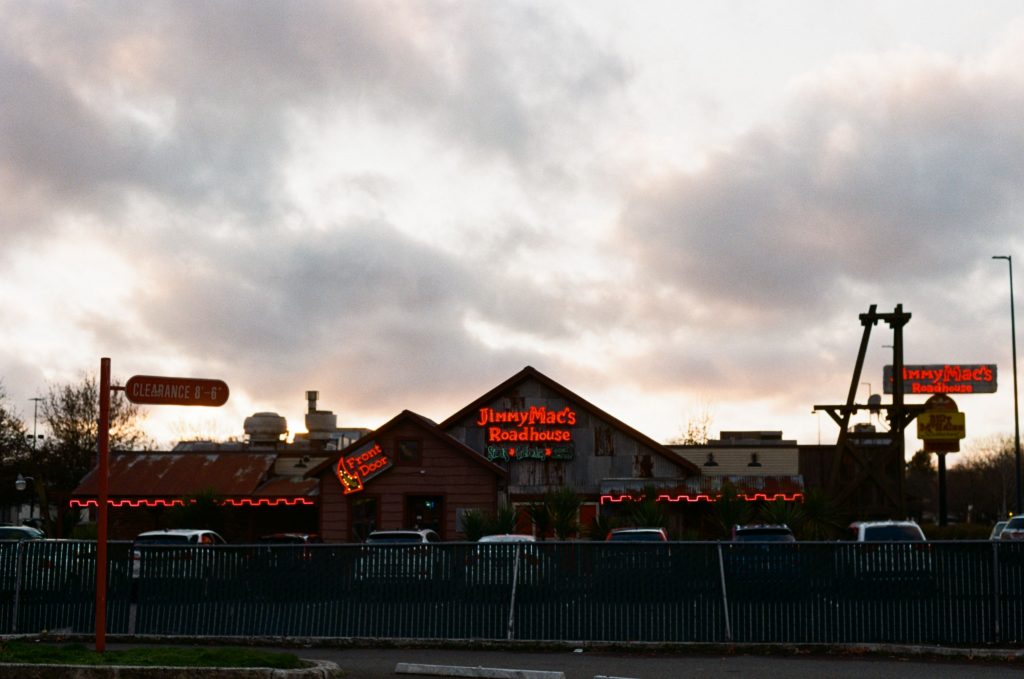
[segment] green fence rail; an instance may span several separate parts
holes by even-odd
[[[124,634],[569,640],[828,643],[1017,644],[1024,642],[1024,544],[968,541],[919,543],[752,543],[680,542],[653,544],[566,542],[406,545],[145,546],[134,555],[130,542],[109,544],[107,633]],[[0,632],[94,631],[95,542],[28,541],[0,544]]]

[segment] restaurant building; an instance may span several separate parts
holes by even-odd
[[[225,528],[229,541],[248,541],[263,533],[285,531],[316,532],[327,542],[360,542],[371,530],[430,528],[445,540],[465,540],[462,519],[472,509],[493,515],[502,506],[525,508],[542,501],[551,492],[567,488],[580,498],[580,538],[597,517],[625,519],[631,504],[653,492],[669,516],[669,528],[678,535],[728,487],[748,501],[797,501],[803,498],[795,443],[781,439],[781,432],[723,432],[722,439],[707,446],[672,446],[658,443],[529,365],[438,423],[407,409],[376,429],[338,429],[333,412],[316,410],[317,392],[308,392],[307,433],[287,444],[285,419],[272,413],[259,413],[246,420],[247,441],[225,444],[198,442],[181,444],[169,453],[125,453],[112,455],[110,480],[111,536],[125,537],[166,524],[167,513],[188,495],[210,487],[233,512],[230,526]],[[97,486],[93,471],[74,492],[71,506],[94,507]],[[524,518],[518,530],[534,530]]]

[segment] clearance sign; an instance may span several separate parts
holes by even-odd
[[[903,393],[912,394],[938,394],[995,393],[997,385],[997,372],[995,364],[937,364],[933,365],[903,365]],[[885,365],[883,371],[883,385],[884,393],[889,394],[893,393],[894,374],[892,365]]]
[[[343,493],[348,494],[363,491],[364,483],[390,468],[394,463],[377,442],[370,442],[347,456],[340,458],[336,470],[336,474],[343,487]]]
[[[571,429],[577,424],[577,413],[569,407],[553,410],[543,406],[536,406],[523,410],[499,410],[481,407],[476,425],[485,429],[486,457],[491,461],[500,460],[504,461],[532,459],[539,460],[568,460],[574,458],[574,448]]]

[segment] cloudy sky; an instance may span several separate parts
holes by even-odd
[[[343,425],[374,427],[406,407],[438,421],[529,364],[653,438],[665,441],[707,412],[714,437],[723,429],[773,429],[806,443],[834,441],[837,427],[811,406],[845,401],[862,332],[858,316],[874,304],[887,313],[900,304],[913,315],[904,333],[907,363],[998,363],[998,393],[958,397],[972,441],[1013,432],[1008,266],[991,256],[1012,254],[1024,268],[1024,5],[1013,2],[617,2],[45,2],[0,1],[0,374],[9,402],[31,421],[31,398],[98,369],[101,356],[111,357],[115,380],[152,373],[224,379],[232,397],[222,409],[149,408],[148,427],[153,438],[241,435],[246,415],[275,410],[302,432],[305,390],[314,388]],[[893,333],[884,323],[873,330],[858,396],[880,391]]]

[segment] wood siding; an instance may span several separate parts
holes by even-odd
[[[492,513],[496,511],[498,498],[498,475],[467,457],[467,453],[458,449],[414,422],[401,422],[388,431],[385,436],[376,439],[388,456],[395,456],[399,439],[417,439],[422,441],[421,458],[418,462],[402,462],[396,458],[393,467],[367,482],[364,494],[378,498],[378,529],[387,530],[415,528],[405,524],[406,498],[410,496],[440,496],[443,502],[444,522],[439,532],[443,540],[459,540],[462,536],[456,530],[457,509],[480,509]],[[321,533],[325,541],[350,541],[349,498],[359,497],[360,493],[345,496],[332,466],[321,474]]]
[[[537,496],[558,488],[569,487],[581,495],[593,497],[600,494],[600,480],[607,478],[684,477],[687,472],[643,441],[574,403],[535,380],[525,380],[508,393],[480,406],[500,411],[525,410],[534,407],[545,407],[550,411],[560,411],[569,406],[576,414],[576,424],[570,428],[575,452],[574,459],[565,461],[536,460],[494,461],[509,472],[509,497]],[[452,436],[484,456],[487,448],[485,428],[477,425],[478,411],[473,411],[445,429]]]

